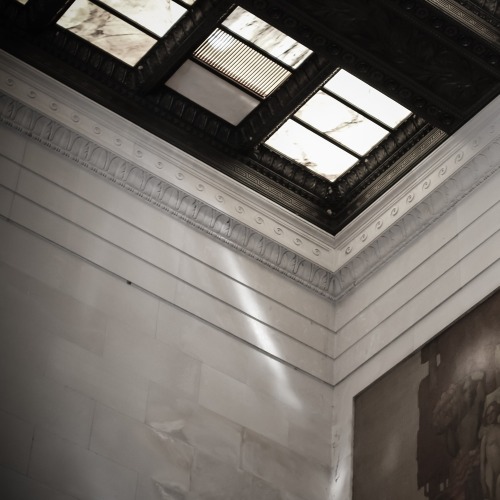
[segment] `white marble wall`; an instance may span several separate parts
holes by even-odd
[[[188,500],[217,499],[327,500],[330,486],[333,366],[325,352],[331,336],[331,305],[310,292],[120,190],[11,129],[2,127],[0,131],[0,414],[0,491],[5,499],[183,499]]]

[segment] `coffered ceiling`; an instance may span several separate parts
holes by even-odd
[[[488,103],[500,92],[500,8],[494,0],[240,0],[117,1],[47,0],[0,0],[0,45],[5,50],[265,196],[334,235]],[[298,144],[305,147],[307,140],[301,134],[293,149],[282,148],[276,137],[289,135],[287,125],[324,142],[327,154],[315,163],[311,159],[324,146],[294,156]],[[371,106],[380,91],[404,112],[390,124],[390,101],[384,102],[381,116]],[[348,93],[363,82],[369,85],[366,104]],[[344,74],[353,79],[340,91],[337,83]],[[352,129],[362,131],[352,140]]]

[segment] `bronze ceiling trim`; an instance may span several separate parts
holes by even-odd
[[[500,28],[500,17],[496,16],[494,11],[493,12],[487,8],[484,0],[452,0],[456,3],[463,6],[469,11],[478,17],[484,20],[496,28]],[[481,2],[481,4],[478,3]]]
[[[453,0],[425,0],[430,4],[463,25],[468,29],[475,33],[475,35],[495,46],[500,43],[500,32],[498,28],[498,19],[495,23],[495,18],[488,16],[482,16],[478,15],[479,9],[473,9],[469,2],[462,2],[464,6]]]
[[[327,59],[317,54],[313,53],[295,70],[285,83],[246,117],[239,126],[242,143],[242,148],[247,149],[254,147],[266,140],[274,131],[310,97],[317,91],[332,74],[337,67]]]
[[[412,115],[395,130],[394,133],[383,141],[360,162],[340,177],[336,182],[332,184],[329,190],[330,198],[332,205],[342,205],[350,202],[352,196],[356,196],[360,186],[365,187],[368,180],[374,175],[379,175],[395,163],[407,149],[414,147],[427,131],[432,127],[423,119]]]
[[[61,17],[71,4],[72,0],[39,0],[35,1],[30,1],[26,4],[25,9],[26,22],[32,30],[40,31],[47,27]]]
[[[470,14],[465,17],[465,10],[462,10],[462,22],[454,17],[446,17],[443,9],[439,9],[431,0],[399,0],[397,5],[391,0],[380,0],[390,9],[408,20],[416,26],[427,31],[431,35],[455,51],[459,52],[462,56],[482,66],[484,70],[496,77],[500,77],[500,69],[498,65],[500,60],[498,31],[495,37],[492,28],[487,31],[487,35],[492,35],[493,39],[481,36],[478,31],[471,29],[468,25],[473,23],[475,16]]]
[[[349,193],[349,199],[345,201],[340,210],[333,214],[334,232],[337,232],[344,227],[372,203],[376,199],[402,178],[417,164],[422,160],[438,146],[444,142],[448,136],[442,131],[427,125],[422,131],[414,145],[407,150],[406,146],[403,150],[398,152],[398,158],[388,162],[388,165],[380,167],[380,171],[375,174],[373,179],[367,179],[364,184],[357,189]]]

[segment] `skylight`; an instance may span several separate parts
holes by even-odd
[[[75,0],[59,20],[57,24],[65,28],[130,65],[135,65],[157,41],[160,37],[164,36],[183,15],[187,11],[187,7],[178,2],[171,0],[157,1],[159,0],[97,0],[93,2],[89,0]],[[182,3],[191,5],[196,0],[188,0]]]
[[[312,53],[309,49],[257,17],[240,7],[236,7],[192,54],[191,60],[186,62],[166,83],[166,85],[234,125],[239,124],[260,102],[268,97],[289,78],[295,69]],[[239,103],[244,103],[239,110],[231,108]],[[194,74],[198,80],[194,81]]]
[[[266,141],[266,145],[332,181],[358,162],[360,158],[367,154],[392,132],[411,112],[347,72],[340,70]]]

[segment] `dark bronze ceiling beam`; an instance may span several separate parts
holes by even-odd
[[[331,209],[335,212],[341,207],[347,205],[356,196],[370,184],[374,177],[379,177],[387,170],[397,163],[402,156],[411,148],[415,146],[431,127],[426,121],[413,115],[407,119],[388,137],[384,140],[354,166],[337,179],[330,187],[328,201]]]
[[[485,21],[500,30],[500,18],[499,16],[500,12],[494,12],[499,10],[499,6],[494,3],[487,3],[483,0],[450,0],[450,3],[456,5],[458,9],[465,8],[480,19]],[[444,3],[448,0],[432,0],[432,3]]]
[[[307,99],[320,88],[337,67],[328,60],[316,54],[312,54],[289,78],[284,84],[243,120],[239,127],[243,149],[249,149],[261,143],[276,130],[279,125],[290,115],[296,111],[303,103]]]
[[[481,39],[495,47],[500,43],[500,19],[493,16],[486,11],[483,12],[478,6],[472,2],[464,1],[458,2],[454,0],[426,0],[426,2],[442,12],[443,15],[449,17],[473,32]]]
[[[465,121],[475,114],[497,95],[500,89],[500,30],[483,21],[453,0],[380,0],[380,3],[400,17],[412,24],[428,38],[437,40],[442,46],[442,53],[436,56],[443,63],[443,73],[450,75],[442,84],[438,83],[439,71],[435,74],[433,90],[442,95],[449,95],[448,100],[455,101]]]
[[[73,0],[37,0],[35,1],[29,1],[26,6],[26,14],[30,28],[37,31],[41,31],[54,22],[66,11],[73,2]]]
[[[461,7],[452,0],[400,0],[396,2],[392,0],[380,0],[385,6],[421,29],[426,31],[428,35],[437,39],[476,65],[480,65],[484,71],[491,73],[496,78],[500,78],[500,30],[479,19],[472,13]]]
[[[163,84],[168,78],[182,63],[209,35],[215,28],[222,18],[227,14],[234,4],[232,0],[198,0],[186,15],[182,17],[179,21],[148,53],[141,61],[138,67],[140,86],[140,91],[145,94],[156,86]]]

